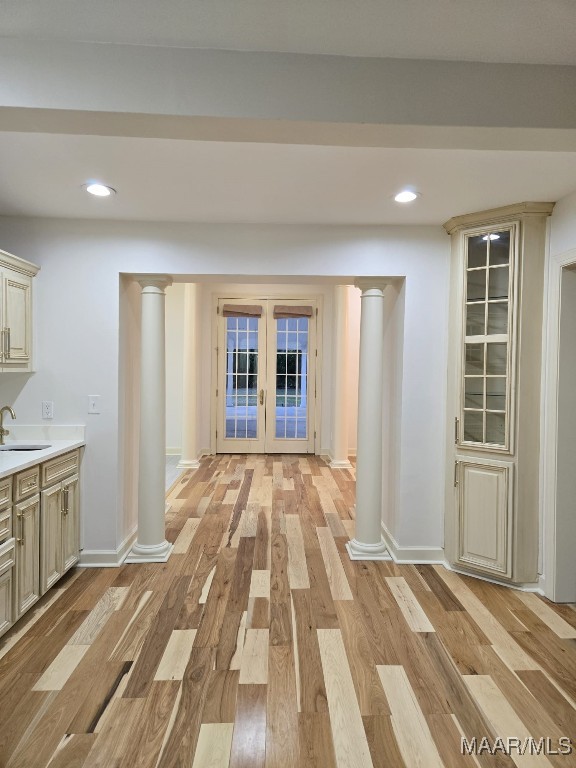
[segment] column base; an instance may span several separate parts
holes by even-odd
[[[382,560],[391,561],[392,559],[386,548],[385,542],[382,538],[379,544],[367,544],[360,542],[355,539],[346,542],[346,548],[351,560]]]
[[[334,469],[353,469],[353,467],[349,460],[336,460],[334,459],[330,461],[329,466]]]
[[[196,469],[200,468],[200,462],[197,460],[180,460],[176,467],[179,469]]]
[[[173,544],[163,540],[162,544],[154,545],[143,545],[136,542],[133,546],[130,552],[124,562],[129,563],[162,562],[166,562],[173,550]]]

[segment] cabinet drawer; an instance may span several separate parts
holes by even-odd
[[[15,561],[15,540],[12,538],[0,546],[0,575],[11,569],[14,565]]]
[[[17,502],[37,492],[40,486],[40,467],[36,466],[15,475],[14,501]]]
[[[10,506],[0,510],[0,543],[12,537],[12,507]]]
[[[12,500],[12,476],[0,479],[0,508],[6,504],[11,504]]]
[[[56,482],[77,471],[79,467],[79,451],[76,450],[46,462],[41,465],[41,477],[42,487],[45,487]]]

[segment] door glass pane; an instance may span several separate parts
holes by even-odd
[[[487,343],[487,356],[486,373],[489,375],[506,375],[507,369],[507,343]]]
[[[473,344],[466,344],[466,354],[465,375],[484,375],[484,344],[471,343]]]
[[[468,238],[468,260],[467,265],[468,269],[486,266],[487,262],[487,255],[488,251],[487,242],[483,238],[483,236],[474,236]]]
[[[464,411],[464,441],[471,442],[483,442],[483,411]]]
[[[509,264],[510,258],[510,231],[501,231],[492,234],[490,242],[490,251],[489,262],[491,266],[496,265]]]
[[[486,408],[489,410],[505,411],[506,407],[506,377],[489,377],[486,381]]]
[[[468,304],[466,310],[466,335],[469,336],[484,335],[486,322],[485,318],[486,306],[485,302],[480,304]]]
[[[466,299],[468,302],[473,301],[484,301],[486,297],[486,269],[480,269],[467,272],[467,294]]]
[[[495,302],[488,304],[488,335],[499,334],[506,334],[508,329],[508,302]]]
[[[499,267],[489,269],[489,280],[488,299],[508,299],[509,271],[508,267]]]
[[[496,413],[486,412],[486,443],[490,443],[498,445],[505,445],[505,413]]]
[[[258,380],[258,318],[239,318],[227,317],[226,322],[226,362],[225,437],[235,439],[256,439],[258,431],[257,394]]]
[[[484,408],[484,377],[467,377],[465,380],[465,408]]]
[[[308,406],[307,402],[308,386],[308,342],[309,322],[308,318],[283,319],[276,320],[276,377],[275,438],[280,439],[308,439]]]

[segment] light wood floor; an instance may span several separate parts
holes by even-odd
[[[501,588],[436,567],[350,562],[343,548],[353,524],[354,480],[348,471],[332,471],[318,458],[221,456],[205,459],[197,472],[185,475],[171,492],[166,534],[175,544],[174,553],[166,564],[128,565],[118,569],[76,569],[0,642],[0,767],[5,768],[283,768],[464,768],[468,766],[575,766],[576,756],[463,756],[459,739],[507,737],[576,737],[576,612],[569,606],[554,606],[535,596]]]

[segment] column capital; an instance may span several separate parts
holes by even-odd
[[[134,276],[137,281],[143,290],[147,288],[154,288],[159,291],[163,292],[166,287],[172,285],[172,277],[168,275],[152,274],[148,275],[142,274]]]
[[[393,280],[389,278],[381,277],[360,277],[355,279],[354,285],[362,290],[362,296],[371,290],[381,291],[383,293],[386,287],[392,284]]]

